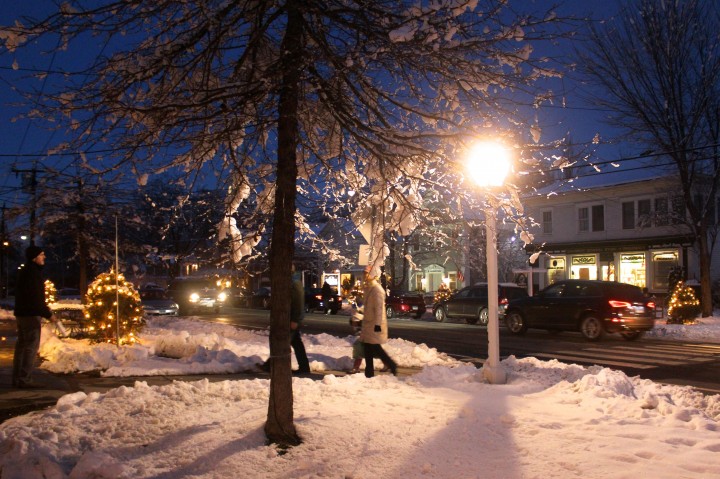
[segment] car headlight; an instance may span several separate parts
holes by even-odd
[[[217,300],[220,302],[224,302],[227,298],[227,296],[225,292],[220,292],[218,295]]]
[[[198,302],[199,298],[199,294],[197,293],[191,293],[190,297],[189,298],[190,302]]]

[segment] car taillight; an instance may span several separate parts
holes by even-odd
[[[508,300],[507,298],[502,298],[499,300],[499,304],[502,305],[507,305],[509,301]]]
[[[319,300],[322,300],[322,295],[316,295],[315,298]]]
[[[646,305],[647,307],[651,309],[655,309],[656,307],[655,303],[653,301],[649,301]]]
[[[608,301],[611,307],[616,308],[627,308],[631,307],[631,303],[626,301],[614,300],[610,300]]]
[[[401,304],[400,307],[402,311],[409,311],[410,307],[408,304]]]

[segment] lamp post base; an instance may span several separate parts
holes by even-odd
[[[483,366],[482,371],[483,377],[491,384],[506,384],[507,380],[507,376],[505,370],[502,366],[498,365],[491,366],[487,361]]]

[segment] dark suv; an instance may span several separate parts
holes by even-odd
[[[433,306],[433,314],[436,320],[441,322],[448,318],[456,318],[465,319],[468,324],[479,324],[485,327],[488,323],[488,283],[479,283],[472,286],[468,286],[458,291],[449,298],[438,303]],[[498,288],[498,318],[503,318],[506,307],[511,299],[528,297],[526,289],[513,283],[499,283]]]
[[[534,296],[511,301],[506,311],[505,324],[512,334],[524,334],[528,328],[546,329],[551,332],[564,331],[579,331],[587,339],[591,341],[599,340],[605,333],[620,333],[626,340],[635,340],[641,337],[644,332],[653,328],[655,304],[636,286],[624,283],[588,280],[564,280],[552,284]]]
[[[325,312],[329,312],[335,315],[342,307],[342,297],[333,290],[333,294],[326,303],[323,299],[321,288],[311,288],[305,290],[305,308],[306,312],[310,312],[318,310]]]

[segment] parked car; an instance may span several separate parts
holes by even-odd
[[[422,293],[395,290],[391,290],[386,300],[386,314],[388,319],[397,316],[406,316],[411,315],[418,319],[426,312],[426,307],[424,298]]]
[[[183,277],[185,278],[177,278],[171,282],[168,288],[168,294],[179,306],[180,314],[190,314],[200,311],[212,310],[216,312],[220,311],[221,306],[225,301],[227,297],[226,293],[218,290],[215,282],[209,279],[203,278]]]
[[[60,288],[57,292],[57,296],[59,300],[83,300],[79,289],[75,288]]]
[[[145,315],[164,315],[177,316],[179,313],[179,305],[169,297],[165,290],[161,288],[147,288],[145,289],[140,289],[138,292],[141,299],[141,305]]]
[[[479,283],[475,285],[464,287],[448,298],[439,302],[433,306],[433,314],[436,320],[441,322],[448,318],[455,319],[464,319],[469,324],[479,324],[483,326],[487,325],[489,320],[488,299],[488,283]],[[512,299],[528,297],[526,289],[514,283],[499,283],[498,288],[498,315],[500,319],[504,318],[506,306]]]
[[[250,306],[256,308],[270,309],[270,303],[271,291],[270,287],[262,287],[255,291],[250,300]]]
[[[605,333],[619,333],[627,340],[635,340],[641,337],[644,332],[653,328],[655,304],[638,286],[615,282],[584,280],[563,280],[546,287],[535,296],[511,301],[506,311],[505,324],[512,334],[524,334],[528,328],[546,329],[551,332],[564,331],[579,331],[587,339],[593,341],[599,340]]]
[[[308,312],[320,310],[324,312],[329,312],[332,314],[336,314],[342,307],[342,296],[336,293],[334,293],[327,303],[323,299],[321,288],[311,288],[305,290],[305,310]]]

